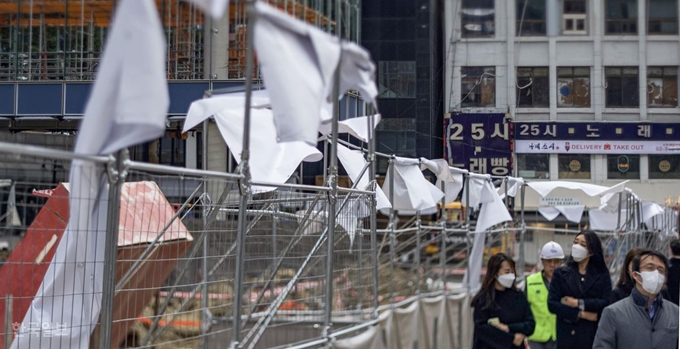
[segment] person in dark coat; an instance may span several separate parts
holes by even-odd
[[[670,259],[670,263],[667,280],[667,287],[670,301],[679,306],[680,298],[680,239],[675,239],[670,243],[670,247],[672,255]]]
[[[644,249],[636,248],[631,248],[626,255],[620,272],[619,279],[611,295],[609,304],[613,304],[621,300],[629,297],[633,288],[635,288],[635,282],[632,276],[633,274],[632,263],[634,259]],[[664,299],[671,300],[670,293],[669,295],[670,284],[668,288],[664,287],[661,292],[661,294]]]
[[[591,348],[597,331],[599,317],[602,311],[609,303],[612,291],[611,279],[604,260],[601,242],[598,236],[592,231],[584,231],[576,235],[570,257],[565,265],[555,270],[549,289],[548,309],[557,316],[557,349],[570,349]]]
[[[492,256],[488,261],[487,270],[480,290],[471,302],[474,309],[474,326],[473,349],[521,349],[525,347],[527,337],[534,332],[535,322],[529,305],[525,295],[515,287],[515,263],[511,258],[501,252]]]

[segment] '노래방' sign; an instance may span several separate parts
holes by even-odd
[[[512,168],[512,152],[511,144],[513,136],[512,125],[505,118],[505,114],[447,114],[445,122],[446,155],[450,166],[466,169],[474,173],[495,175],[502,176],[511,174]]]

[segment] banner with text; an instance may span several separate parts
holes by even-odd
[[[592,122],[588,123],[578,122],[571,123],[559,122],[517,122],[515,126],[515,152],[520,153],[548,153],[599,154],[680,154],[680,124],[652,123],[604,123]]]
[[[513,134],[512,125],[506,121],[505,114],[447,114],[445,123],[447,159],[450,165],[481,174],[489,174],[501,176],[512,174],[512,144]]]

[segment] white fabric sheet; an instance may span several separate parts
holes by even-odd
[[[463,187],[464,181],[463,176],[467,171],[448,166],[448,162],[444,159],[429,160],[421,157],[421,170],[426,168],[433,172],[437,177],[437,181],[435,185],[437,188],[441,188],[441,183],[444,182],[445,202],[449,203],[454,201]]]
[[[373,326],[357,336],[335,341],[332,344],[332,348],[339,349],[387,349],[383,344],[381,330],[379,326]]]
[[[274,122],[271,110],[265,109],[251,109],[250,152],[250,158],[249,163],[252,180],[256,182],[269,182],[282,184],[286,182],[302,161],[313,162],[321,160],[323,156],[318,149],[303,142],[284,142],[280,143],[276,141]],[[244,112],[240,110],[228,110],[215,114],[216,123],[236,162],[240,164],[243,141]],[[253,190],[258,192],[275,190],[275,187],[264,187],[256,186]]]
[[[393,310],[394,326],[395,326],[393,334],[396,346],[393,348],[413,348],[418,336],[418,318],[419,302],[414,302],[405,308],[397,308]]]
[[[264,82],[270,95],[279,142],[303,141],[311,145],[316,145],[320,119],[320,114],[324,101],[328,97],[332,84],[332,76],[339,62],[340,54],[340,46],[337,39],[315,27],[300,21],[262,2],[255,2],[255,8],[258,18],[254,27],[254,42]]]
[[[156,139],[164,133],[169,100],[165,69],[165,40],[155,4],[152,0],[120,0],[102,59],[101,66],[85,111],[75,148],[75,153],[105,155],[133,145]],[[74,161],[71,167],[70,220],[38,291],[22,323],[67,323],[67,336],[53,337],[48,341],[31,342],[34,333],[15,338],[11,348],[33,348],[37,345],[43,348],[89,348],[90,335],[98,320],[101,303],[108,194],[107,181],[103,168],[81,161]]]
[[[377,86],[375,81],[376,71],[375,65],[372,61],[369,52],[364,48],[350,42],[343,42],[342,47],[342,56],[340,66],[341,71],[340,78],[340,90],[341,94],[350,89],[358,90],[364,102],[371,104],[374,101],[378,94]]]
[[[599,209],[591,209],[588,213],[589,217],[589,221],[590,229],[594,230],[603,231],[616,231],[619,218],[618,212],[609,212]],[[627,214],[626,210],[621,210],[621,225],[623,225],[627,218]]]
[[[561,181],[548,181],[544,182],[531,182],[527,184],[541,196],[546,197],[553,189],[560,188],[579,190],[590,196],[602,196],[611,193],[619,192],[625,189],[625,184],[629,181],[625,181],[610,187],[601,186],[588,183]]]
[[[338,159],[347,172],[352,181],[356,182],[359,175],[367,162],[359,151],[354,151],[342,145],[338,145]],[[392,207],[389,200],[380,186],[376,186],[376,209],[379,210]],[[366,170],[363,175],[358,181],[357,189],[366,190],[369,183],[368,170]]]
[[[510,197],[516,197],[518,191],[524,183],[523,178],[508,177],[508,181],[503,181],[497,190],[497,192],[502,200],[504,199],[506,194],[506,186],[507,188],[507,195]]]
[[[468,181],[469,189],[469,194],[464,191],[462,197],[462,204],[467,207],[475,211],[481,203],[481,195],[486,183],[489,181],[490,176],[480,175],[476,175],[471,173]],[[468,195],[469,197],[469,203],[468,200]]]
[[[558,206],[540,207],[538,210],[541,215],[549,221],[551,221],[561,214],[569,221],[575,223],[580,223],[585,207],[584,205],[574,205],[572,206]]]
[[[197,100],[191,104],[184,122],[183,133],[188,131],[208,118],[219,112],[230,110],[245,110],[245,92],[236,92],[203,99]],[[254,90],[251,95],[251,107],[259,109],[270,107],[270,100],[267,90]]]
[[[221,19],[223,16],[227,7],[229,4],[229,0],[187,0],[193,3],[215,19]]]
[[[338,133],[348,133],[351,135],[364,142],[368,142],[369,131],[368,130],[368,120],[369,116],[362,116],[360,117],[352,118],[341,121],[338,122]],[[319,130],[324,135],[330,135],[332,131],[332,125],[328,123],[326,124],[321,124]],[[373,124],[376,128],[381,119],[381,114],[373,115],[374,120]]]
[[[418,166],[419,162],[418,160],[402,158],[396,158],[396,161],[392,163],[394,170],[394,192],[393,204],[395,210],[422,210],[435,207],[445,194],[427,180]],[[383,188],[389,194],[392,183],[391,175],[391,170],[388,171]]]
[[[512,220],[512,219],[503,201],[501,200],[492,183],[487,181],[482,191],[482,206],[477,221],[475,231],[477,233],[483,232],[495,225]]]

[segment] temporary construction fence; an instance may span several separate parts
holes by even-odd
[[[104,164],[99,170],[120,169],[120,203],[110,200],[106,216],[118,213],[117,240],[115,277],[104,278],[104,290],[93,290],[93,297],[109,298],[112,321],[98,321],[90,346],[97,347],[101,335],[108,334],[112,348],[218,348],[237,338],[243,348],[300,347],[377,348],[420,347],[469,348],[472,330],[469,301],[475,290],[470,280],[461,277],[473,267],[470,258],[486,259],[490,253],[503,252],[516,256],[520,278],[534,266],[524,265],[523,239],[529,230],[567,246],[577,231],[527,227],[521,209],[513,219],[475,234],[477,220],[471,210],[461,210],[459,219],[446,222],[446,207],[433,212],[386,211],[387,226],[377,226],[373,181],[367,190],[290,184],[245,183],[241,175],[218,173],[95,157],[87,159]],[[73,316],[52,324],[24,317],[48,272],[49,263],[64,263],[54,257],[68,224],[71,183],[31,183],[15,181],[10,188],[32,188],[40,209],[1,269],[0,276],[12,281],[0,287],[5,302],[0,303],[2,336],[0,346],[10,348],[26,343],[31,347],[45,346],[76,327],[90,324]],[[600,233],[614,276],[627,249],[634,246],[663,250],[671,237],[677,236],[677,215],[666,209],[657,216],[660,225],[643,225],[639,212],[622,217],[619,231]],[[0,143],[1,156],[39,164],[46,159],[61,159],[67,169],[80,158],[72,153]],[[484,236],[481,256],[475,257],[474,238]],[[73,285],[65,285],[60,290],[79,293],[78,278],[72,278]],[[465,175],[464,188],[471,187],[471,175]],[[56,313],[66,304],[50,303]],[[388,195],[395,204],[395,192],[389,189]],[[104,293],[109,282],[114,292]],[[61,347],[74,347],[73,343],[63,343]]]

